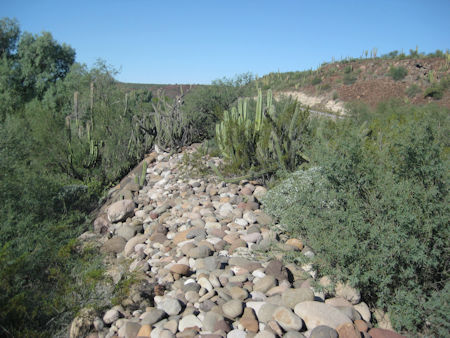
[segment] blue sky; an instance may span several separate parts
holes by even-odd
[[[323,62],[348,57],[360,57],[364,50],[378,48],[378,55],[402,49],[406,52],[419,46],[419,50],[426,53],[450,48],[450,0],[429,0],[317,1],[289,0],[269,1],[199,0],[183,1],[163,0],[157,1],[117,0],[101,1],[0,0],[0,17],[14,17],[18,19],[23,31],[35,33],[50,31],[56,40],[70,44],[77,51],[77,61],[92,66],[99,57],[120,71],[117,80],[128,82],[151,83],[208,83],[215,79],[248,72],[261,76],[274,71],[289,71],[316,68]]]

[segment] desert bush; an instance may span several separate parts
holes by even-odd
[[[357,76],[352,72],[348,73],[345,73],[343,77],[343,83],[346,85],[350,85],[356,82],[357,78]]]
[[[450,87],[450,76],[447,76],[442,78],[439,82],[440,83],[435,83],[430,87],[425,90],[424,95],[425,98],[430,97],[436,100],[442,99],[443,96],[445,91]]]
[[[323,81],[322,80],[319,76],[317,76],[313,78],[312,77],[311,84],[312,85],[314,86],[319,84]]]
[[[324,133],[321,141],[315,144],[311,153],[313,167],[306,171],[297,171],[269,192],[263,202],[266,211],[278,218],[281,225],[292,236],[302,236],[318,254],[316,263],[321,273],[330,275],[337,279],[348,280],[362,290],[363,298],[372,305],[389,311],[395,330],[439,336],[448,331],[448,292],[449,254],[446,248],[449,238],[448,169],[448,145],[445,136],[448,131],[448,112],[435,107],[402,109],[394,104],[386,105],[390,110],[374,116],[364,123],[350,121],[338,122],[334,131]]]
[[[398,81],[404,79],[407,74],[407,69],[401,66],[397,67],[391,66],[389,70],[389,74],[392,78],[393,80]]]
[[[420,87],[416,84],[412,84],[405,91],[408,96],[408,97],[412,98],[416,96],[416,95],[422,91]]]
[[[254,76],[248,72],[237,76],[231,79],[224,78],[213,81],[209,86],[200,86],[195,88],[186,94],[183,98],[183,105],[182,109],[190,118],[195,123],[198,137],[197,142],[206,138],[212,138],[214,135],[216,122],[221,119],[224,111],[229,110],[239,97],[249,96],[251,91],[248,85],[254,80]]]

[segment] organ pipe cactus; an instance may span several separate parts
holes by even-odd
[[[270,168],[271,172],[276,169],[289,170],[294,170],[301,164],[309,160],[302,152],[308,127],[309,111],[303,108],[295,101],[288,101],[278,107],[280,111],[276,111],[273,102],[272,92],[268,89],[265,103],[263,99],[262,90],[259,89],[256,101],[256,107],[254,111],[248,110],[248,100],[240,99],[236,106],[229,111],[225,111],[221,122],[216,125],[216,138],[218,146],[224,158],[229,164],[231,169],[247,169]]]
[[[271,112],[275,111],[272,105],[272,92],[269,90],[267,94],[267,102],[265,108],[263,105],[263,99],[262,92],[259,88],[256,104],[256,108],[254,112],[248,111],[248,99],[238,99],[237,107],[232,107],[231,111],[225,111],[221,122],[216,125],[216,135],[217,143],[221,152],[225,159],[235,164],[236,168],[244,166],[249,161],[251,162],[252,158],[251,154],[255,151],[260,133],[264,124],[264,118],[265,111]]]

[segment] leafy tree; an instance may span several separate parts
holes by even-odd
[[[8,18],[0,19],[0,120],[3,120],[8,113],[17,112],[22,109],[25,103],[30,101],[36,97],[42,98],[45,92],[59,79],[63,79],[69,71],[70,67],[75,62],[75,51],[69,46],[65,44],[60,44],[54,40],[50,33],[44,32],[40,35],[34,35],[26,32],[21,34],[17,21]]]
[[[17,20],[8,18],[4,18],[0,20],[0,57],[4,56],[9,57],[15,52],[20,35],[20,29]]]
[[[21,71],[20,82],[24,89],[24,98],[40,97],[41,98],[50,85],[65,77],[69,71],[70,67],[75,62],[75,50],[65,44],[59,44],[55,41],[50,33],[44,32],[40,36],[27,33],[23,34],[19,43],[17,55]]]

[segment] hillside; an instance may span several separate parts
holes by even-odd
[[[280,94],[285,93],[292,94],[300,100],[310,97],[314,98],[305,103],[321,109],[334,110],[329,108],[350,102],[359,101],[365,103],[374,108],[381,102],[391,99],[399,99],[406,103],[419,104],[434,102],[441,106],[450,108],[450,94],[448,90],[449,74],[449,61],[446,57],[409,57],[405,59],[393,58],[378,58],[345,60],[322,65],[315,71],[311,70],[299,72],[271,73],[256,80],[259,86],[265,89],[271,88]],[[437,91],[431,89],[436,87]]]
[[[433,102],[443,107],[450,108],[450,93],[449,89],[450,62],[446,54],[426,56],[420,54],[416,56],[398,56],[374,58],[345,60],[322,64],[317,70],[312,70],[278,73],[270,73],[254,80],[247,85],[250,92],[256,93],[255,88],[272,89],[277,97],[284,95],[292,96],[302,103],[317,109],[326,111],[343,112],[346,104],[352,102],[362,102],[374,108],[381,102],[392,99],[398,99],[405,103],[418,104],[420,105]],[[147,84],[125,83],[120,82],[119,86],[126,91],[141,90],[150,90],[154,95],[161,89],[168,97],[173,98],[180,93],[181,89],[186,93],[198,87],[209,87],[208,85],[186,84]]]

